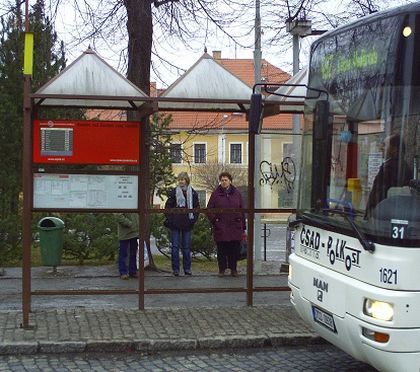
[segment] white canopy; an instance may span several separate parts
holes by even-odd
[[[182,76],[167,89],[159,98],[175,99],[171,102],[165,100],[159,101],[159,109],[168,111],[173,110],[216,111],[242,111],[246,108],[249,108],[249,102],[252,90],[247,84],[237,77],[216,61],[209,54],[204,53],[198,61]],[[213,100],[213,102],[204,102],[207,100]],[[184,102],[175,102],[179,100]]]
[[[307,90],[306,86],[300,86],[309,84],[308,83],[308,69],[304,68],[287,81],[284,86],[279,87],[275,92],[276,93],[270,95],[266,98],[265,102],[267,106],[276,106],[274,110],[268,110],[272,113],[286,112],[290,112],[303,113],[304,101],[307,94]],[[292,86],[296,84],[300,85],[298,86]],[[279,105],[274,105],[279,102]]]
[[[43,86],[35,93],[35,96],[40,95],[47,97],[36,98],[34,102],[39,102],[43,106],[66,106],[89,107],[120,108],[120,109],[138,107],[144,102],[147,95],[127,79],[108,64],[92,50],[88,49],[77,59],[67,67],[59,74]]]

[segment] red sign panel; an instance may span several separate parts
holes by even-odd
[[[135,165],[139,164],[140,123],[134,122],[100,121],[90,121],[34,120],[33,147],[33,163],[40,163],[96,164],[114,164]]]

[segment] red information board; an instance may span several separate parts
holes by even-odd
[[[114,164],[135,165],[139,164],[140,123],[134,122],[100,121],[90,121],[34,120],[33,145],[33,163],[58,163],[81,164]]]

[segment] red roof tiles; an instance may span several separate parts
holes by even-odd
[[[195,131],[202,132],[212,129],[219,129],[241,131],[246,131],[248,127],[245,113],[234,113],[194,112],[187,112],[177,111],[175,112],[161,112],[172,115],[173,120],[170,125],[171,130]],[[251,59],[230,59],[216,58],[215,60],[220,63],[227,69],[251,87],[254,85],[254,61]],[[263,80],[272,83],[281,83],[290,79],[290,75],[263,59],[261,63],[261,75]],[[290,130],[292,127],[292,114],[279,114],[264,119],[263,129],[270,130]],[[125,120],[125,111],[116,111],[89,110],[88,116],[91,118],[98,117],[102,120]],[[160,96],[161,90],[156,88],[156,83],[152,81],[150,91],[151,96]]]

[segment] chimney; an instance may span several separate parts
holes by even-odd
[[[213,59],[217,61],[220,61],[221,59],[221,53],[223,53],[219,50],[215,50],[211,53],[213,53]]]
[[[156,97],[157,95],[157,86],[156,82],[150,82],[150,94],[148,94],[152,97]]]

